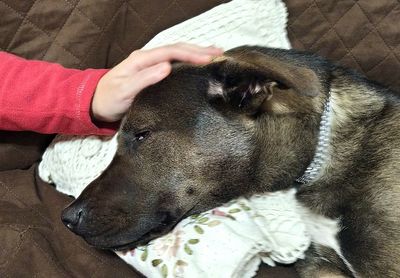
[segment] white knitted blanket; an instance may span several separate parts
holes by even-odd
[[[275,262],[284,263],[292,263],[303,256],[310,243],[310,238],[302,217],[298,212],[298,205],[292,191],[268,194],[235,200],[226,205],[184,220],[169,234],[153,241],[150,244],[125,253],[117,253],[121,258],[149,277],[253,277],[261,261],[271,265]],[[192,42],[202,45],[216,45],[226,50],[243,44],[285,48],[291,48],[286,33],[286,8],[280,0],[234,0],[228,3],[220,5],[209,11],[160,33],[143,48],[149,48],[180,41]],[[42,179],[56,185],[57,190],[69,195],[78,196],[82,190],[104,170],[111,161],[115,153],[117,145],[115,138],[91,136],[87,137],[58,135],[47,149],[39,166],[39,174]]]

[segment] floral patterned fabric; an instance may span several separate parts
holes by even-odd
[[[120,257],[133,266],[147,277],[188,277],[195,278],[212,277],[225,278],[236,277],[241,278],[252,277],[256,274],[259,264],[263,262],[274,267],[276,263],[289,264],[304,256],[304,252],[308,249],[311,239],[306,222],[301,213],[302,209],[298,204],[295,198],[295,190],[286,191],[253,196],[249,199],[240,198],[218,208],[185,219],[178,224],[171,233],[152,241],[148,245],[126,252],[116,252]]]

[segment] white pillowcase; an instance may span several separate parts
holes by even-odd
[[[220,5],[213,9],[202,14],[170,28],[158,34],[144,46],[144,49],[157,47],[166,44],[184,41],[198,44],[204,46],[215,45],[226,50],[243,45],[256,45],[288,49],[291,47],[288,39],[286,30],[287,14],[286,8],[282,1],[278,0],[233,0],[233,1]]]
[[[249,278],[255,275],[260,263],[262,262],[275,267],[275,263],[290,264],[303,257],[311,242],[312,236],[308,233],[307,212],[301,213],[303,209],[296,201],[295,190],[253,196],[249,198],[240,198],[218,208],[184,219],[167,235],[152,241],[147,245],[128,252],[116,252],[119,256],[147,277],[162,277],[166,274],[170,277],[180,277],[201,278],[206,277]],[[324,226],[335,226],[336,222],[327,220]],[[319,231],[324,227],[316,226]]]
[[[116,253],[122,258],[147,276],[154,277],[250,277],[254,276],[261,260],[273,266],[275,261],[282,263],[291,263],[302,257],[309,244],[310,240],[300,216],[296,214],[297,206],[293,191],[262,195],[247,199],[241,198],[231,202],[225,206],[204,213],[198,218],[189,218],[184,220],[169,234],[153,241],[147,246],[138,248],[127,253]],[[287,38],[286,27],[287,14],[285,5],[279,0],[233,0],[166,30],[154,37],[144,48],[151,48],[166,44],[183,41],[206,46],[215,45],[227,50],[242,45],[256,45],[290,49],[290,44]],[[70,136],[58,135],[47,149],[39,166],[39,174],[42,179],[50,183],[54,183],[59,191],[77,197],[83,189],[103,171],[111,161],[117,148],[116,137],[80,136]],[[208,228],[219,232],[207,233]],[[259,214],[260,220],[255,219]]]

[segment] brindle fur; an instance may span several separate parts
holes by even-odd
[[[330,91],[333,103],[333,121],[330,154],[320,178],[311,184],[299,187],[298,200],[314,212],[334,219],[340,219],[341,230],[338,237],[343,254],[361,277],[400,277],[400,99],[390,91],[369,81],[355,73],[308,53],[246,46],[227,52],[225,58],[205,66],[176,65],[171,75],[163,81],[143,91],[133,104],[120,129],[118,153],[109,168],[83,192],[79,198],[63,213],[64,220],[80,210],[80,221],[71,229],[96,247],[122,249],[135,246],[167,232],[183,217],[209,209],[237,197],[292,187],[296,178],[302,175],[314,155],[323,106]],[[352,275],[332,250],[319,246],[312,246],[305,260],[298,263],[299,273],[304,277],[339,277]],[[146,139],[139,141],[141,133]]]

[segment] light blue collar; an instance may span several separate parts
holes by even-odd
[[[295,181],[302,184],[307,184],[311,183],[317,179],[321,173],[321,171],[328,158],[329,154],[329,146],[331,134],[332,114],[332,105],[331,94],[329,91],[328,99],[324,106],[324,110],[321,117],[320,129],[319,131],[318,142],[313,160],[308,167],[303,175]]]

